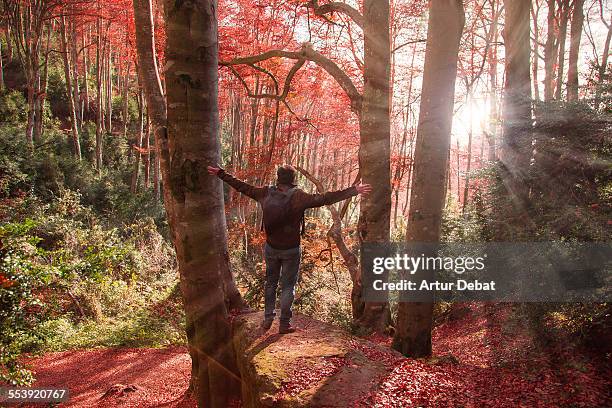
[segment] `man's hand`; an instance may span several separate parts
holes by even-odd
[[[219,172],[221,169],[218,167],[208,166],[207,169],[209,174],[212,175],[217,176]]]
[[[363,184],[355,186],[357,190],[358,194],[364,196],[368,194],[372,191],[372,188],[370,184]]]

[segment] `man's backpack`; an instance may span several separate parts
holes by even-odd
[[[262,202],[263,217],[261,229],[270,232],[278,229],[288,222],[289,214],[291,209],[290,204],[291,198],[298,188],[293,187],[286,191],[282,191],[275,186],[270,186],[266,196]],[[304,234],[304,218],[302,214],[302,221],[301,233]]]

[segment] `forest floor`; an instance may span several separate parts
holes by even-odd
[[[347,402],[347,406],[402,407],[605,407],[612,406],[611,385],[612,372],[608,361],[595,360],[584,350],[580,351],[559,336],[552,339],[506,304],[475,304],[460,307],[434,331],[434,355],[447,357],[421,360],[399,358],[393,353],[380,353],[380,348],[362,349],[363,353],[378,353],[375,358],[385,362],[389,369],[372,388],[376,390],[360,401]],[[47,354],[30,360],[37,377],[36,387],[67,387],[71,393],[69,403],[61,406],[81,407],[195,407],[194,401],[186,395],[190,371],[190,359],[184,347],[174,347],[165,349],[109,349],[79,350]],[[300,383],[324,380],[325,372],[293,376],[291,387],[303,388]],[[390,338],[369,338],[376,343],[390,344]]]

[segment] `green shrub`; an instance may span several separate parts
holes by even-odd
[[[0,123],[13,125],[25,122],[27,118],[27,104],[25,98],[21,92],[14,90],[2,90],[0,93]]]

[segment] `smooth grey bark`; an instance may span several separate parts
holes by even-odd
[[[229,309],[242,306],[242,301],[232,278],[229,263],[222,185],[220,180],[206,173],[206,166],[218,164],[220,158],[219,123],[217,101],[218,83],[217,2],[208,0],[185,1],[165,0],[166,33],[167,37],[165,82],[167,89],[166,99],[163,94],[155,54],[151,0],[134,0],[139,77],[145,89],[148,111],[155,130],[156,150],[159,154],[164,184],[164,200],[179,265],[181,288],[186,314],[189,349],[192,360],[192,386],[200,407],[226,407],[241,391],[231,344]]]
[[[358,229],[361,245],[369,243],[384,243],[389,241],[391,208],[390,130],[390,70],[391,60],[389,30],[389,0],[365,0],[363,8],[364,52],[363,74],[364,78],[363,96],[361,100],[360,123],[359,167],[363,183],[373,185],[372,194],[361,201]],[[367,329],[383,332],[391,322],[388,302],[366,302],[363,298],[363,312],[357,316],[358,324]],[[366,273],[364,262],[360,262],[361,276]]]
[[[570,39],[569,62],[568,70],[567,93],[567,101],[574,101],[578,100],[578,63],[580,43],[583,28],[584,14],[583,10],[584,4],[584,0],[574,0],[572,18],[570,30]]]
[[[503,102],[503,137],[501,159],[506,175],[505,179],[509,197],[520,212],[527,202],[528,189],[525,182],[528,172],[532,148],[532,128],[530,62],[530,25],[529,21],[531,0],[505,0],[506,24],[503,33],[506,52],[506,73]]]
[[[453,111],[459,44],[465,21],[463,2],[459,0],[433,0],[430,7],[423,82],[414,160],[414,171],[410,201],[409,218],[406,241],[416,243],[426,242],[435,243],[440,241],[440,229],[445,198],[447,170],[450,151],[450,139]],[[431,354],[431,336],[433,309],[433,299],[429,302],[399,302],[393,347],[405,355],[413,357],[423,357]]]
[[[77,127],[77,120],[76,109],[73,90],[72,70],[70,64],[70,60],[68,52],[68,45],[66,27],[65,17],[60,17],[60,49],[62,56],[65,77],[66,89],[66,94],[68,101],[68,105],[71,123],[71,135],[74,157],[81,161],[81,151],[78,128]]]
[[[222,279],[229,267],[222,181],[206,173],[206,166],[220,163],[220,151],[218,105],[218,74],[217,1],[200,0],[189,3],[173,0],[165,0],[167,46],[166,53],[167,125],[169,154],[171,159],[168,186],[171,192],[174,217],[175,245],[188,324],[188,335],[191,339],[192,355],[198,361],[195,388],[198,405],[202,407],[227,407],[232,397],[239,396],[240,388],[231,345],[231,330]]]

